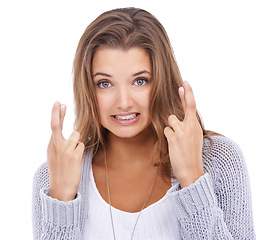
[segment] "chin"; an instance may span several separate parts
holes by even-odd
[[[122,138],[133,138],[137,136],[139,136],[143,134],[146,134],[149,129],[152,126],[149,124],[146,125],[141,127],[139,125],[138,127],[134,126],[133,127],[131,126],[127,127],[107,128],[109,132],[117,137]]]
[[[110,132],[116,136],[120,138],[131,138],[135,137],[141,133],[142,131],[129,130],[123,129],[125,130],[117,131],[108,131]]]

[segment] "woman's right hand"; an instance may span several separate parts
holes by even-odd
[[[65,202],[75,199],[77,193],[81,178],[82,161],[82,157],[85,147],[83,143],[79,141],[80,137],[80,133],[76,131],[73,132],[69,138],[70,139],[65,139],[62,134],[63,122],[66,111],[65,105],[60,105],[60,103],[56,102],[53,107],[52,111],[51,122],[52,135],[47,149],[47,161],[49,173],[49,195],[52,197]]]

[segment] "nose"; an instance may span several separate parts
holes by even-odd
[[[116,93],[116,102],[117,108],[118,108],[123,111],[127,111],[132,107],[133,103],[133,99],[132,94],[129,88],[127,87],[121,87]]]

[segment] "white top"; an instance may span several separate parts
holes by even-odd
[[[166,192],[166,195],[158,201],[142,210],[142,212],[140,216],[134,233],[133,240],[153,239],[160,240],[179,239],[179,222],[175,215],[173,203]],[[97,189],[93,175],[92,166],[90,172],[89,207],[88,216],[85,225],[85,229],[84,240],[107,240],[114,239],[110,214],[110,206],[102,197]],[[131,239],[131,235],[137,218],[139,213],[129,213],[112,207],[112,212],[115,234],[117,240],[126,240]]]

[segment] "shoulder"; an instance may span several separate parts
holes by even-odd
[[[210,139],[205,138],[203,144],[203,155],[206,156],[208,161],[210,160],[210,161],[215,159],[220,160],[223,162],[236,161],[240,161],[243,159],[243,155],[242,151],[238,145],[235,141],[229,138],[222,136],[210,136]]]
[[[208,139],[204,139],[203,148],[203,162],[205,172],[209,172],[214,181],[220,184],[221,180],[227,181],[227,178],[230,182],[234,180],[244,181],[248,179],[248,175],[245,158],[240,148],[235,141],[229,138],[222,136],[210,136],[210,140]]]

